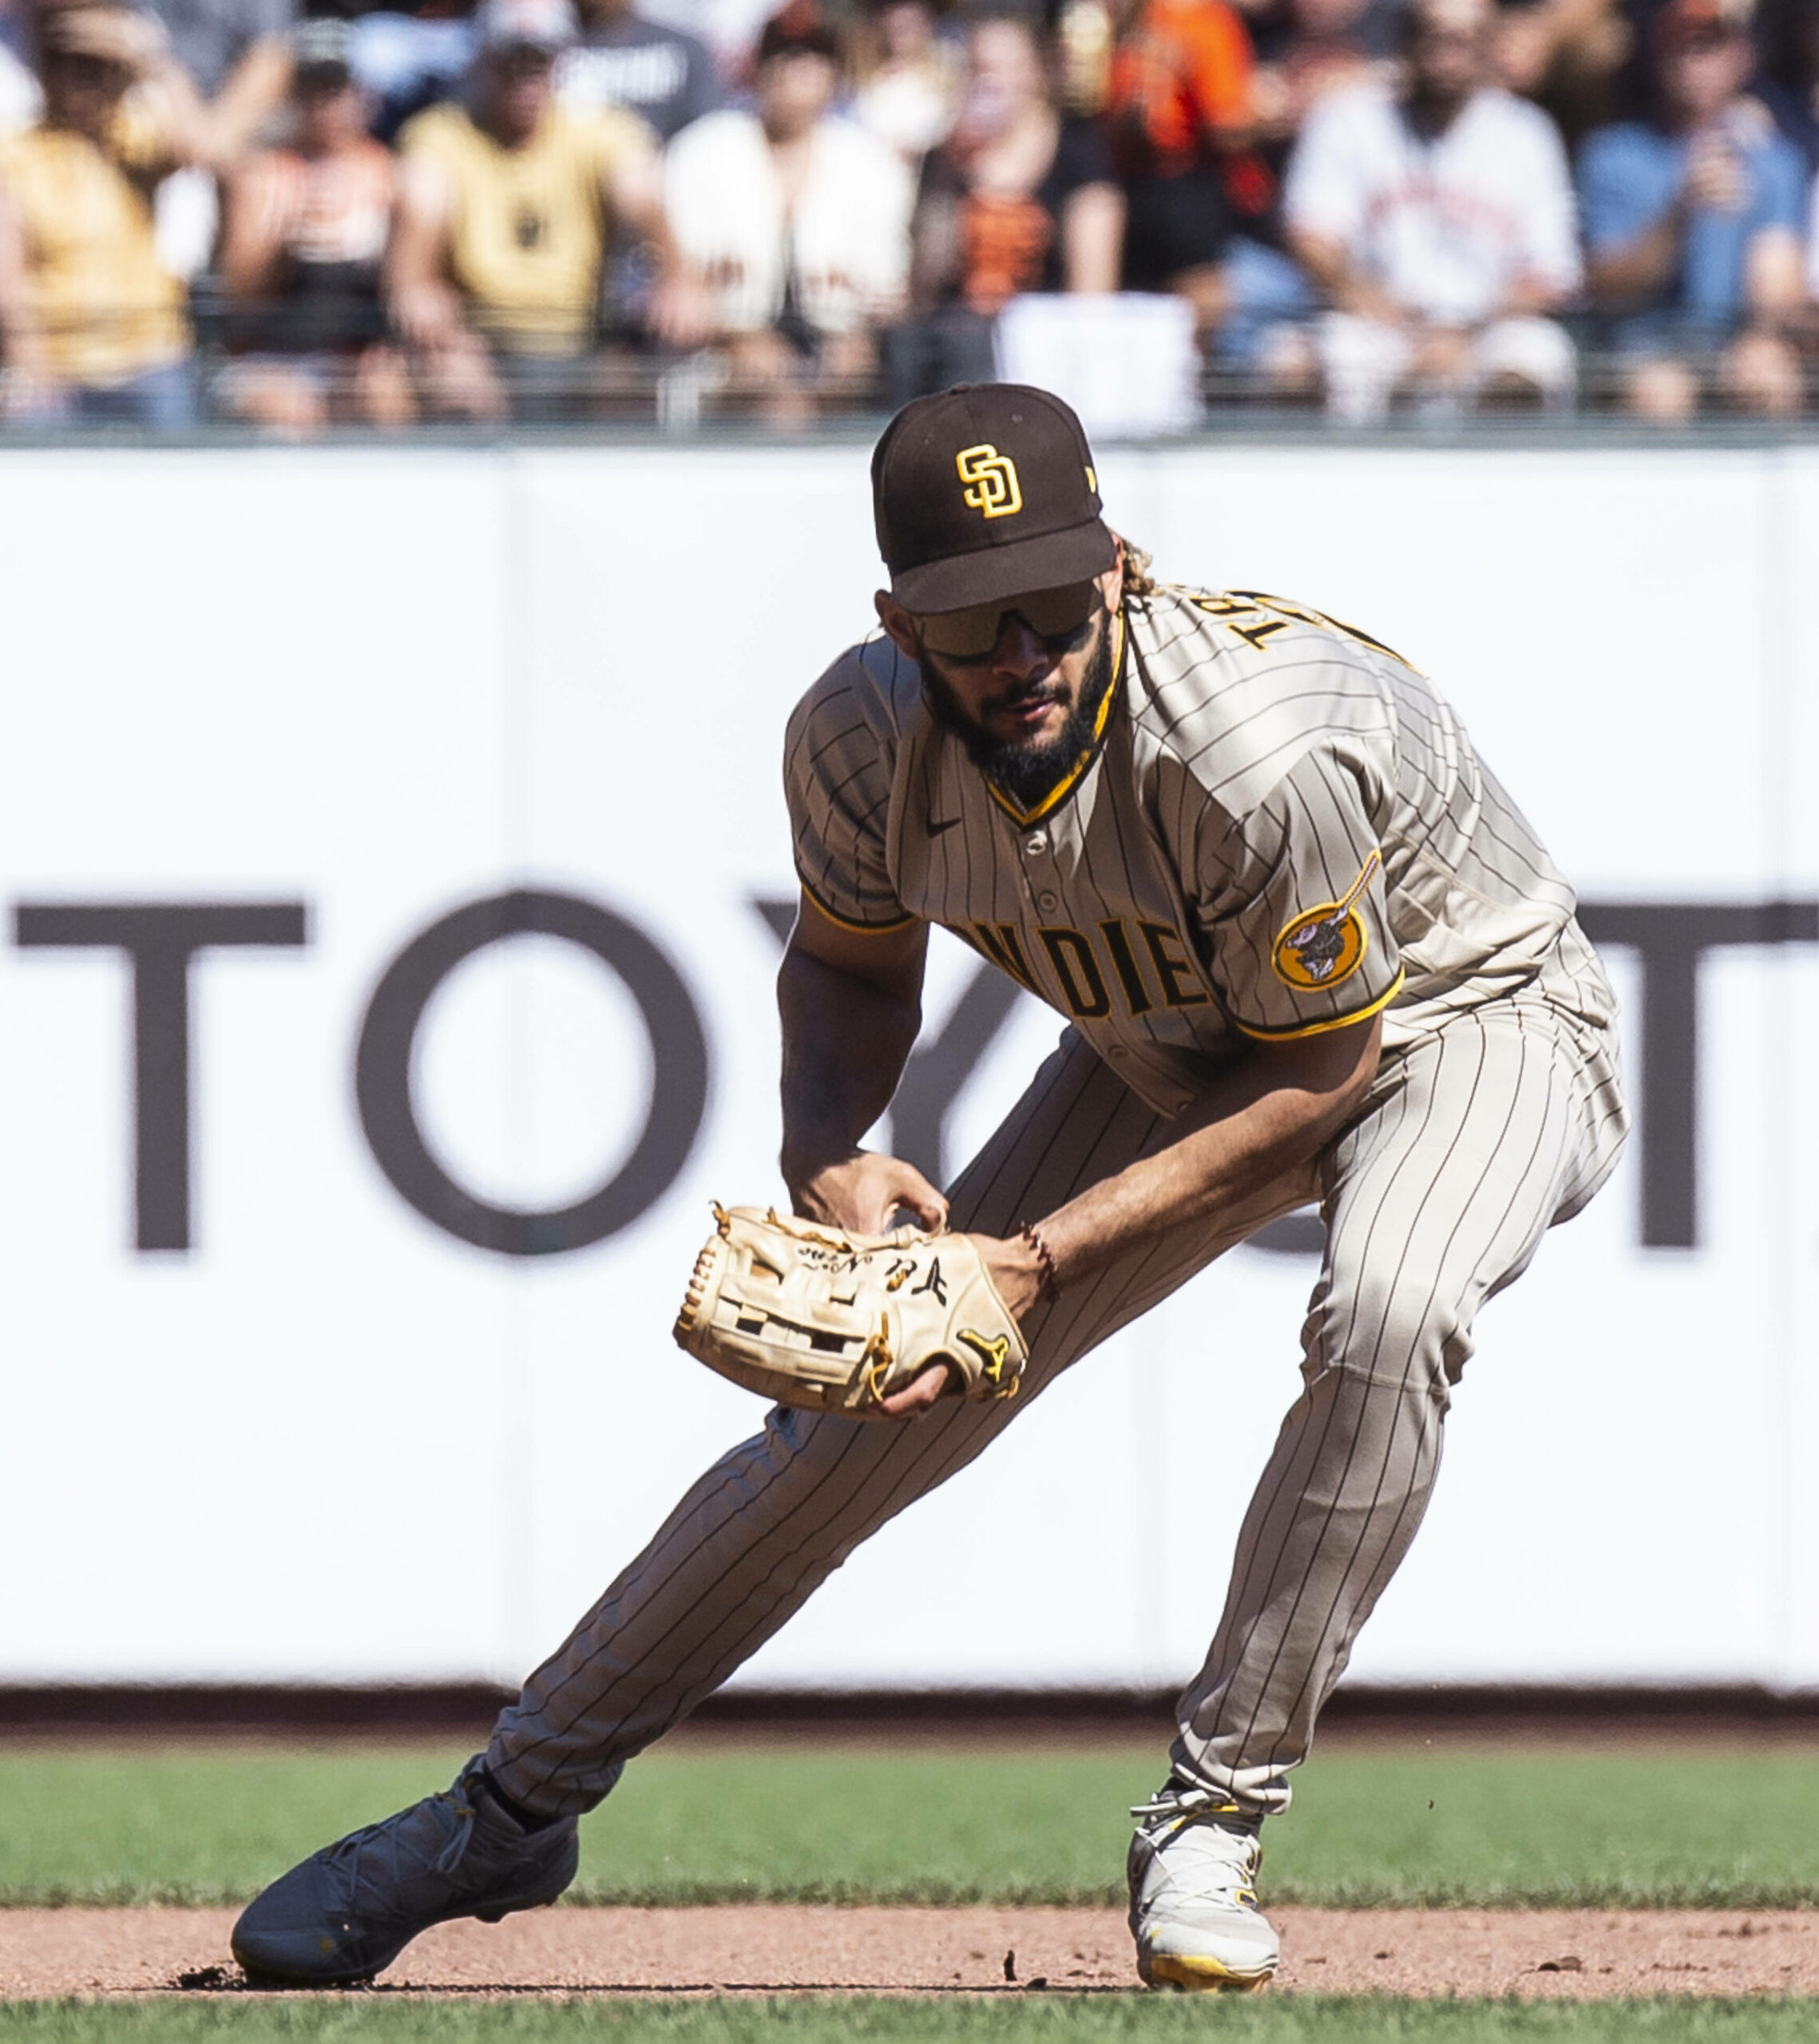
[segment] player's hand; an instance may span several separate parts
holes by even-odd
[[[947,1201],[915,1167],[900,1159],[862,1151],[820,1170],[794,1190],[797,1212],[862,1233],[882,1234],[891,1226],[899,1210],[907,1210],[931,1232],[945,1228],[948,1214]],[[933,1364],[902,1391],[881,1402],[881,1410],[896,1418],[917,1418],[949,1392],[953,1379],[945,1364]]]
[[[1036,1250],[1022,1236],[1003,1239],[975,1234],[969,1237],[1003,1302],[1021,1326],[1029,1311],[1042,1295],[1044,1266]]]
[[[945,1198],[912,1164],[886,1155],[858,1150],[818,1167],[790,1184],[795,1209],[799,1214],[856,1233],[878,1235],[894,1226],[899,1209],[908,1213],[924,1228],[937,1233],[947,1225],[948,1207]]]
[[[953,1373],[945,1364],[933,1364],[903,1390],[878,1402],[878,1409],[895,1418],[913,1418],[919,1417],[952,1391],[955,1382]]]
[[[1005,1240],[974,1234],[968,1237],[977,1250],[1002,1300],[1020,1323],[1040,1295],[1043,1272],[1039,1257],[1022,1238]],[[894,1417],[916,1418],[958,1388],[954,1376],[945,1364],[936,1363],[895,1395],[881,1401],[881,1409]]]

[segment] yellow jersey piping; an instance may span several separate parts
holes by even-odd
[[[1344,1016],[1282,1029],[1266,1029],[1254,1028],[1233,1019],[1234,1027],[1248,1037],[1262,1041],[1285,1041],[1305,1038],[1345,1028],[1370,1018],[1385,1008],[1403,988],[1406,972],[1400,968],[1393,982],[1385,992],[1367,1006]]]
[[[919,919],[913,914],[907,914],[890,922],[876,925],[866,925],[854,922],[836,913],[822,901],[806,881],[799,881],[803,896],[823,917],[844,931],[864,936],[878,936],[895,933],[910,926]]]

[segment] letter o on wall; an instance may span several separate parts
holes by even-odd
[[[356,1103],[367,1139],[382,1171],[405,1200],[425,1218],[458,1239],[506,1255],[556,1254],[589,1246],[624,1229],[657,1201],[679,1175],[692,1149],[706,1108],[708,1073],[707,1048],[698,1012],[677,969],[643,930],[596,902],[564,893],[521,889],[472,902],[441,918],[409,943],[380,979],[362,1023],[355,1062]],[[635,1000],[650,1042],[654,1077],[647,1119],[630,1155],[616,1175],[582,1199],[557,1210],[497,1206],[477,1198],[457,1182],[430,1152],[418,1123],[411,1092],[411,1054],[427,1002],[447,975],[470,956],[506,937],[529,932],[557,937],[590,952],[621,980]]]

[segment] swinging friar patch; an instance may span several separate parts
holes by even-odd
[[[1325,992],[1338,986],[1355,972],[1365,958],[1368,934],[1357,907],[1381,867],[1381,853],[1373,850],[1355,881],[1340,901],[1320,905],[1295,916],[1278,934],[1272,949],[1272,965],[1279,980],[1300,991]]]

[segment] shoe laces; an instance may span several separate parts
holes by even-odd
[[[451,1878],[466,1852],[478,1814],[474,1799],[468,1792],[468,1777],[463,1776],[447,1789],[434,1794],[407,1810],[351,1832],[329,1848],[327,1864],[344,1870],[350,1894],[358,1882],[361,1856],[368,1847],[385,1840],[392,1845],[394,1872],[407,1872],[397,1864],[403,1856],[403,1834],[409,1819],[426,1813],[432,1805],[444,1804],[454,1813],[454,1824],[440,1851],[428,1864],[429,1870]]]
[[[1246,1907],[1255,1906],[1254,1883],[1263,1854],[1255,1823],[1239,1817],[1236,1805],[1221,1795],[1203,1788],[1169,1786],[1148,1802],[1132,1806],[1131,1813],[1150,1844],[1153,1865],[1163,1887],[1186,1891],[1199,1897],[1228,1896]]]
[[[1157,1793],[1155,1798],[1130,1808],[1133,1818],[1179,1817],[1204,1814],[1237,1815],[1238,1804],[1203,1787],[1170,1783]]]

